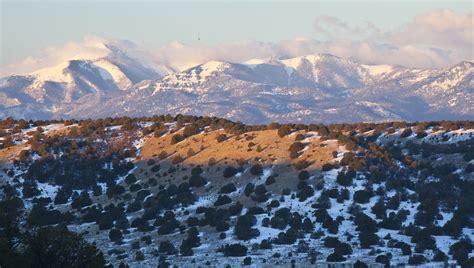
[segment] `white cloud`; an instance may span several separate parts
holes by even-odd
[[[448,61],[471,60],[474,58],[474,23],[472,11],[464,14],[457,14],[450,10],[437,10],[432,12],[417,16],[410,22],[395,31],[390,32],[385,35],[387,40],[401,46],[413,46],[436,49],[440,50],[443,53],[447,53]]]
[[[436,10],[416,16],[412,20],[396,29],[384,32],[371,23],[361,26],[350,26],[340,19],[328,16],[315,18],[314,29],[318,34],[328,37],[329,41],[319,49],[341,56],[352,57],[364,62],[399,64],[409,67],[439,68],[458,63],[463,60],[474,60],[473,11],[463,14],[459,14],[445,8],[444,10]]]
[[[178,70],[182,70],[210,60],[216,60],[236,62],[241,62],[255,58],[269,58],[276,55],[276,48],[274,44],[254,41],[247,41],[243,42],[230,43],[214,46],[210,46],[199,44],[186,44],[178,42],[173,42],[152,51],[155,61],[161,63],[166,64]]]
[[[320,36],[325,36],[324,41],[308,38],[301,38],[276,42],[243,41],[211,46],[197,43],[187,44],[177,42],[171,42],[158,48],[148,49],[141,48],[129,41],[114,41],[113,43],[129,54],[139,59],[147,65],[162,66],[176,70],[182,70],[210,60],[218,60],[236,62],[242,62],[257,58],[265,59],[273,57],[292,57],[316,53],[330,53],[341,57],[352,58],[364,63],[383,64],[396,64],[409,67],[428,68],[440,68],[455,64],[463,60],[474,60],[473,12],[459,14],[449,10],[436,10],[431,12],[417,16],[407,23],[393,30],[384,32],[369,21],[364,25],[351,25],[338,18],[326,16],[316,18],[313,25],[315,32]],[[0,75],[29,73],[38,69],[55,65],[71,59],[93,59],[107,55],[111,50],[104,45],[105,40],[98,37],[87,37],[81,42],[70,42],[61,47],[53,47],[46,49],[43,56],[35,58],[29,57],[19,63],[6,66],[2,66]]]
[[[369,22],[365,22],[365,25],[359,26],[351,26],[342,20],[336,17],[328,16],[319,16],[314,21],[313,28],[316,33],[330,40],[339,39],[356,39],[358,40],[374,36],[380,35],[380,30],[373,24]]]
[[[7,65],[1,67],[0,75],[17,74],[26,74],[44,68],[53,66],[69,60],[78,59],[95,59],[107,55],[108,51],[104,44],[105,40],[99,37],[93,36],[85,36],[81,42],[70,42],[60,47],[50,47],[46,48],[42,55],[38,57],[29,57],[17,63]]]

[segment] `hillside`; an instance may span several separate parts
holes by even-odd
[[[164,267],[168,264],[183,266],[211,265],[220,267],[248,265],[300,265],[344,263],[362,267],[369,265],[427,264],[442,267],[451,263],[471,268],[474,263],[474,198],[474,121],[451,121],[412,123],[401,122],[318,125],[289,124],[247,125],[213,117],[169,116],[106,118],[94,120],[42,121],[18,121],[7,119],[0,121],[0,203],[18,199],[22,200],[20,229],[29,230],[64,224],[69,230],[80,234],[102,251],[107,262],[115,267]]]

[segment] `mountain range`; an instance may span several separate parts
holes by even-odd
[[[94,59],[74,59],[50,68],[42,69],[27,75],[12,75],[0,79],[0,117],[9,117],[32,119],[74,118],[118,116],[148,116],[156,114],[190,114],[222,117],[251,124],[274,122],[368,122],[394,120],[419,121],[448,119],[453,120],[473,119],[474,114],[474,84],[473,80],[474,62],[465,61],[445,69],[414,69],[390,65],[371,65],[327,54],[316,54],[286,59],[253,60],[241,63],[210,61],[182,71],[176,71],[164,65],[149,67],[112,44],[105,44],[109,51],[107,56]]]

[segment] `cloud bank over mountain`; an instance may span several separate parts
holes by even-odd
[[[462,14],[458,14],[450,10],[437,10],[419,15],[398,28],[384,32],[375,25],[371,23],[361,26],[350,26],[341,19],[326,16],[315,19],[314,30],[325,36],[331,41],[327,42],[328,47],[322,47],[332,53],[339,55],[377,63],[383,62],[418,68],[439,68],[463,60],[471,60],[473,56],[474,39],[473,30],[473,11]]]
[[[141,60],[142,64],[150,67],[159,66],[165,66],[174,71],[180,71],[210,60],[217,60],[231,62],[244,62],[252,59],[289,58],[318,53],[328,53],[368,63],[400,65],[412,68],[442,68],[455,64],[460,61],[474,59],[473,52],[474,43],[473,26],[473,11],[465,13],[457,13],[447,9],[432,11],[415,17],[403,25],[388,31],[383,31],[374,24],[369,22],[364,25],[350,25],[340,18],[327,16],[316,17],[313,26],[315,36],[272,42],[262,42],[250,40],[213,45],[198,42],[186,43],[174,41],[155,48],[148,48],[140,47],[129,41],[112,41],[116,47]],[[60,47],[49,47],[38,57],[29,57],[18,63],[2,66],[0,75],[25,74],[72,59],[90,59],[106,56],[109,50],[104,44],[112,42],[96,36],[87,36],[80,42],[70,42]]]

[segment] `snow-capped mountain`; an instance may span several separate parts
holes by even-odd
[[[1,78],[0,85],[0,115],[28,118],[67,117],[71,110],[79,106],[88,107],[98,105],[107,99],[122,95],[137,83],[147,79],[155,79],[166,73],[166,69],[161,69],[162,73],[158,71],[144,66],[136,59],[131,58],[124,52],[111,44],[103,44],[109,51],[108,55],[95,59],[76,59],[67,61],[55,66],[39,70],[27,75],[17,75]]]
[[[406,70],[402,68],[388,65],[362,65],[353,61],[326,54],[310,55],[294,58],[282,60],[271,60],[267,61],[257,60],[253,60],[240,64],[215,61],[211,61],[194,67],[179,73],[171,74],[156,82],[157,90],[164,88],[191,91],[195,89],[205,90],[209,83],[219,77],[225,76],[244,81],[276,86],[295,87],[314,87],[340,89],[353,88],[370,85],[385,79],[393,78],[394,75]]]
[[[253,60],[242,63],[210,61],[180,72],[164,71],[160,73],[146,68],[120,51],[115,51],[112,47],[110,56],[92,61],[71,61],[67,65],[36,72],[31,76],[3,78],[0,93],[4,95],[1,114],[28,117],[32,115],[18,113],[14,108],[32,104],[31,100],[18,98],[15,92],[33,98],[42,111],[48,111],[42,117],[93,117],[131,115],[135,116],[172,113],[220,116],[249,123],[266,123],[271,121],[336,122],[403,120],[466,119],[474,116],[473,62],[466,62],[441,70],[410,69],[399,66],[362,64],[356,61],[327,54],[316,54],[287,59]]]

